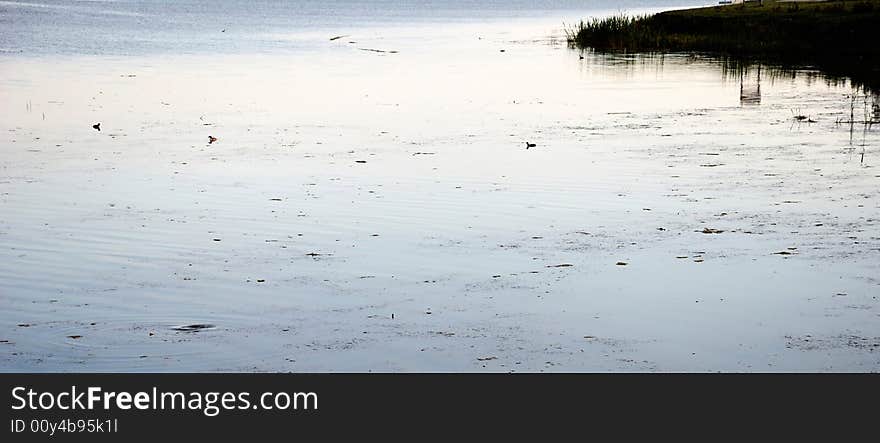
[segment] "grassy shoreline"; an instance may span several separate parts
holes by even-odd
[[[789,66],[808,65],[817,67],[832,74],[852,77],[855,82],[876,88],[880,85],[880,0],[861,0],[814,2],[782,2],[765,0],[763,4],[751,3],[671,11],[651,15],[631,17],[619,16],[582,22],[567,30],[569,44],[582,48],[591,48],[598,51],[625,52],[697,52],[721,55],[749,61],[769,62]]]

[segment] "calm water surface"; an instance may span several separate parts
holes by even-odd
[[[0,2],[0,242],[0,371],[31,371],[877,371],[880,367],[880,217],[877,127],[860,123],[873,118],[874,96],[808,70],[783,73],[764,67],[738,71],[708,57],[592,54],[567,48],[561,25],[591,15],[670,8],[673,2],[382,2],[63,2]]]

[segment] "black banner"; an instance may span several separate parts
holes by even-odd
[[[880,376],[875,374],[837,375],[794,374],[722,375],[698,374],[177,374],[8,374],[0,376],[3,394],[4,441],[122,441],[129,438],[160,438],[172,441],[200,441],[274,435],[287,439],[352,437],[389,440],[418,441],[429,438],[488,438],[567,435],[587,437],[600,433],[621,436],[702,436],[710,440],[733,433],[746,437],[766,437],[770,431],[786,437],[826,435],[834,441],[872,431],[878,415],[875,405],[880,393]]]

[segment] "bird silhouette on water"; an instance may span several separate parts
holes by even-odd
[[[208,143],[211,144],[217,141],[219,139],[217,138],[209,135],[208,138]]]
[[[537,145],[533,143],[525,142],[526,146],[526,149],[533,148],[531,147],[536,147]]]
[[[101,130],[100,125],[101,127],[101,123],[97,123],[97,124],[92,125],[93,129],[95,129],[100,132]]]

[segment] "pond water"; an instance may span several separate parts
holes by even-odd
[[[135,47],[113,38],[105,52],[92,34],[79,40],[20,11],[44,8],[106,8],[126,24],[135,2],[61,2],[32,6],[0,1],[5,19],[69,45],[40,43],[35,35],[0,38],[8,51],[0,60],[0,371],[877,371],[880,367],[880,181],[877,126],[868,125],[877,96],[810,70],[781,72],[765,66],[738,70],[717,59],[684,55],[606,55],[570,49],[561,24],[612,9],[604,4],[580,12],[574,5],[478,11],[459,6],[401,17],[382,13],[353,28],[336,27],[329,11],[313,26],[285,34],[284,8],[257,31],[266,11],[249,9],[239,27],[188,40],[181,11],[145,21],[147,30],[176,17],[169,33],[140,32]],[[109,29],[86,18],[72,29]],[[633,8],[663,8],[670,4],[633,1]]]

